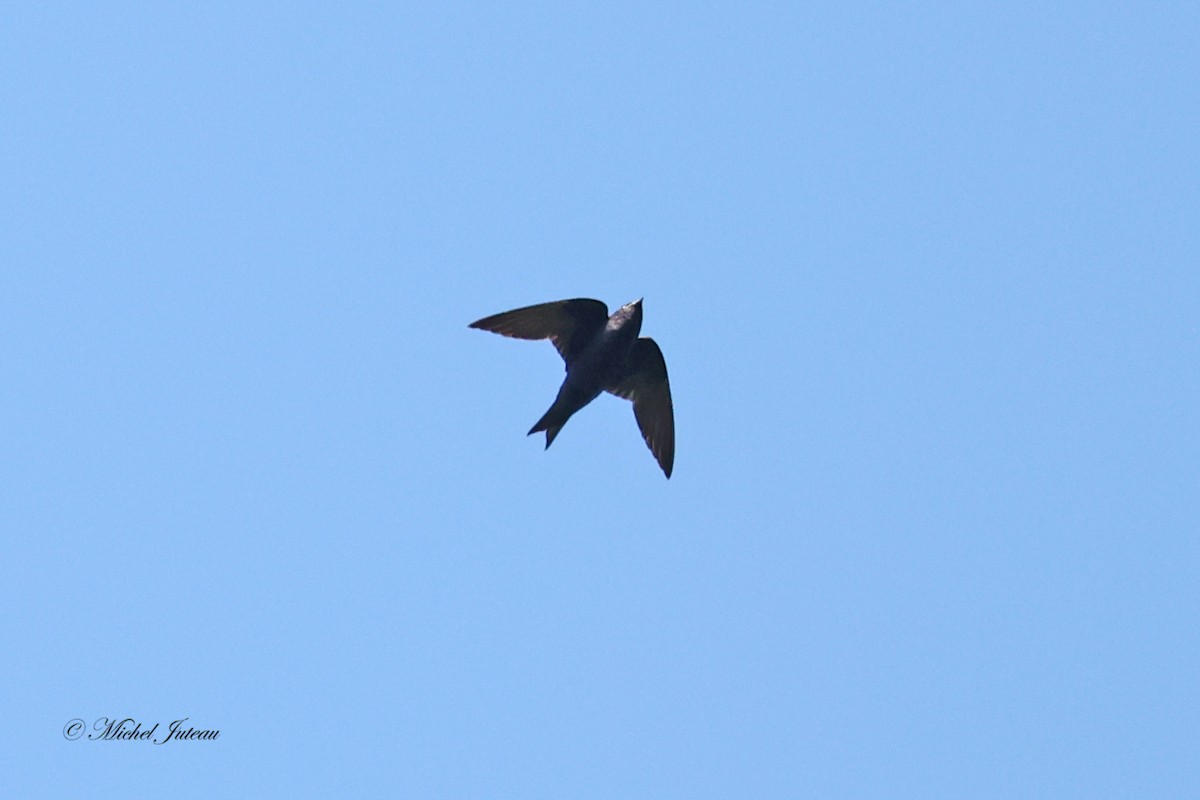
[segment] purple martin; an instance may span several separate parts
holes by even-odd
[[[594,299],[570,299],[525,307],[490,316],[471,323],[469,327],[527,340],[549,339],[565,361],[566,377],[553,404],[528,433],[545,431],[547,449],[569,418],[604,391],[632,401],[636,420],[645,441],[667,478],[672,474],[675,446],[673,409],[665,361],[660,349],[652,338],[639,338],[643,315],[641,299],[624,305],[610,316],[604,303]]]

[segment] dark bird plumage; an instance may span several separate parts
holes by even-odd
[[[652,338],[639,338],[642,319],[642,299],[623,306],[610,316],[605,303],[592,299],[571,299],[526,307],[490,316],[471,323],[470,327],[526,340],[550,339],[565,361],[567,375],[553,404],[528,433],[545,431],[547,449],[569,418],[604,391],[632,401],[636,420],[644,439],[666,476],[672,476],[675,447],[673,409],[666,367],[661,351]]]

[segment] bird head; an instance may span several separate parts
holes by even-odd
[[[607,327],[611,330],[619,329],[635,338],[640,331],[643,316],[642,305],[643,299],[638,299],[619,308],[610,318]]]

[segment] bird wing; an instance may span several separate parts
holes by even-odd
[[[605,386],[606,391],[632,401],[636,420],[646,443],[667,477],[672,474],[675,448],[673,407],[665,361],[658,345],[651,338],[639,338],[633,345],[619,379]]]
[[[550,339],[564,360],[569,362],[604,328],[609,316],[607,308],[603,302],[592,299],[569,299],[525,307],[489,316],[471,323],[469,327],[493,332],[506,336],[529,340]]]

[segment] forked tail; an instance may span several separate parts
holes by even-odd
[[[569,412],[564,414],[556,402],[529,431],[527,435],[542,431],[546,431],[546,441],[545,450],[549,447],[570,416]]]

